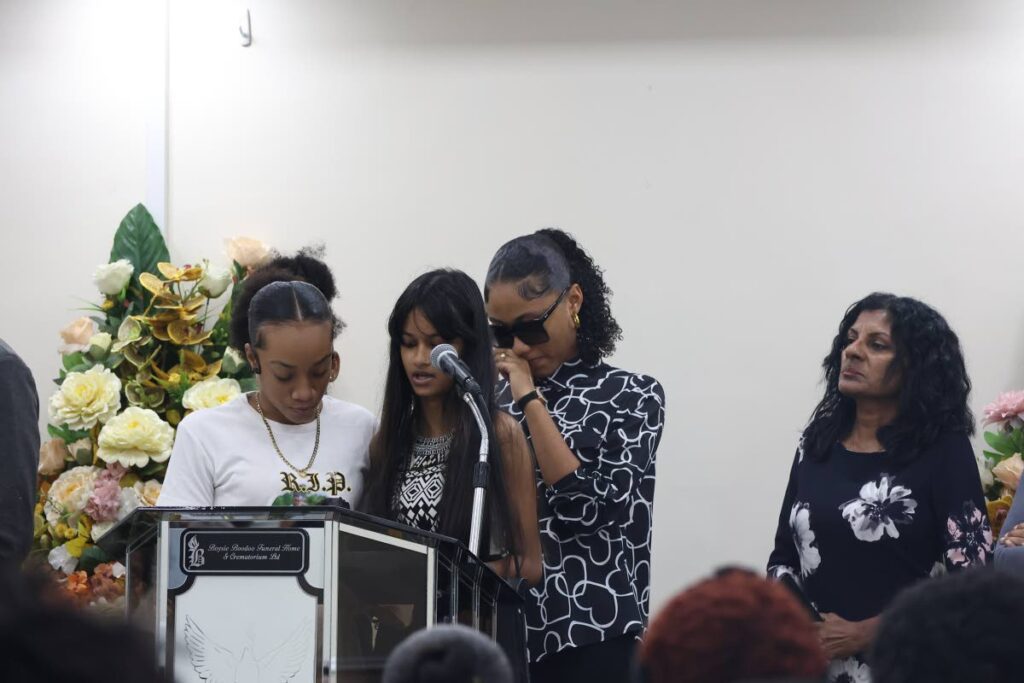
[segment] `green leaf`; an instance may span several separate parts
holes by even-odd
[[[258,390],[258,384],[257,380],[253,377],[243,379],[239,380],[239,384],[242,392],[247,393]]]
[[[85,356],[81,351],[68,354],[63,356],[62,361],[65,370],[72,371],[72,368],[81,364],[85,361]]]
[[[1014,440],[1008,435],[995,432],[985,432],[984,436],[986,443],[1002,455],[1011,455],[1016,452]]]
[[[142,468],[140,472],[142,476],[149,478],[162,473],[166,469],[167,463],[166,461],[159,463],[150,461],[146,466]]]
[[[110,556],[97,546],[89,546],[83,552],[79,562],[78,568],[88,572],[92,572],[98,564],[108,562],[111,560]]]
[[[90,436],[89,431],[85,431],[71,430],[67,428],[53,425],[47,425],[47,433],[53,438],[60,438],[64,440],[66,444],[70,444],[80,439],[85,438]]]
[[[144,272],[157,273],[157,263],[170,260],[169,252],[162,234],[148,211],[142,204],[137,204],[123,219],[115,235],[110,257],[111,262],[121,259],[126,259],[131,262],[134,268],[130,288],[134,288],[141,295],[141,287],[138,283],[138,276]]]

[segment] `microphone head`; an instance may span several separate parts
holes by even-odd
[[[446,370],[440,365],[442,357],[450,353],[451,354],[458,358],[458,354],[455,348],[450,344],[445,343],[436,346],[431,350],[430,360],[432,367],[444,371]]]

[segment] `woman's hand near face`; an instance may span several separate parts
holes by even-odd
[[[517,401],[535,389],[532,373],[528,362],[515,354],[511,349],[503,348],[495,348],[494,353],[495,364],[500,375],[506,378],[509,382],[513,400]]]

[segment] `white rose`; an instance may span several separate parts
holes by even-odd
[[[200,289],[205,292],[208,297],[214,299],[222,295],[232,282],[232,274],[228,269],[215,266],[208,266],[205,270],[202,278],[199,283]]]
[[[189,410],[198,410],[220,406],[238,396],[242,392],[238,381],[228,378],[218,378],[214,377],[203,381],[189,388],[183,396],[182,405]]]
[[[136,482],[132,487],[142,506],[151,507],[155,507],[162,489],[161,483],[155,479],[151,479],[144,482],[140,481]]]
[[[119,518],[123,519],[139,507],[145,504],[143,501],[137,488],[140,484],[136,483],[135,487],[126,487],[121,490],[121,506],[119,510]]]
[[[106,522],[94,522],[92,526],[90,535],[93,541],[97,541],[114,526],[118,522],[112,521],[108,521]]]
[[[90,355],[102,356],[109,350],[112,344],[112,336],[108,333],[103,332],[94,335],[89,339],[88,344]]]
[[[235,374],[244,367],[247,363],[246,359],[238,351],[231,347],[227,347],[222,360],[222,368],[226,374]]]
[[[101,366],[94,366],[84,373],[78,372],[69,373],[56,393],[51,396],[49,403],[49,414],[52,421],[59,425],[66,425],[73,430],[89,430],[98,423],[105,423],[115,415],[120,406],[121,381],[108,369]]]
[[[154,411],[133,406],[128,408],[105,424],[99,435],[97,457],[105,462],[117,462],[126,467],[143,467],[151,460],[155,462],[164,462],[170,457],[174,436],[174,429],[159,417]]]
[[[262,241],[247,237],[237,237],[225,240],[225,249],[228,256],[245,268],[253,268],[259,266],[266,260],[270,253],[269,247]]]
[[[993,468],[992,473],[1002,484],[1015,492],[1019,486],[1022,474],[1024,471],[1024,461],[1019,453],[1015,453],[1009,458],[1002,461]]]
[[[63,439],[58,438],[54,438],[43,443],[40,449],[39,460],[38,473],[45,476],[51,476],[61,472],[64,468],[66,457],[69,451]]]
[[[59,476],[48,491],[46,500],[44,504],[44,512],[47,522],[54,527],[62,521],[71,526],[70,520],[84,509],[93,491],[96,479],[102,469],[91,466],[78,466],[66,471]]]
[[[94,336],[97,332],[98,327],[96,322],[90,318],[86,317],[82,317],[73,321],[67,326],[59,332],[63,343],[59,348],[60,353],[64,354],[68,354],[88,349],[90,338]]]
[[[134,271],[133,265],[126,258],[114,262],[98,266],[93,273],[93,281],[101,293],[110,296],[118,295],[129,281]]]
[[[69,575],[74,572],[78,562],[78,558],[71,556],[66,546],[63,544],[52,549],[48,555],[48,561],[54,570],[62,571],[65,575]]]

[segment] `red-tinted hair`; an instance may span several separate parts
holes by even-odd
[[[715,577],[701,581],[674,597],[653,619],[640,650],[639,659],[650,683],[726,683],[739,680],[778,677],[815,677],[823,675],[827,666],[814,623],[804,609],[785,588],[744,570],[729,570]]]

